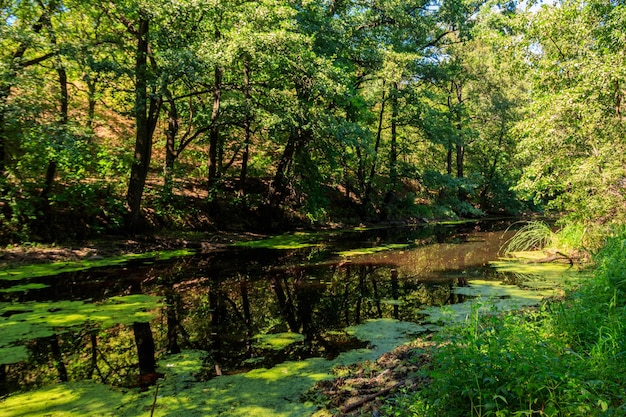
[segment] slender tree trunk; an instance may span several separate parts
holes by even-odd
[[[134,233],[139,230],[141,219],[141,203],[149,168],[152,149],[152,138],[161,103],[159,99],[148,99],[148,80],[147,61],[149,45],[148,39],[149,29],[149,21],[142,11],[138,24],[136,61],[135,68],[135,106],[136,136],[133,160],[127,194],[127,220],[126,227],[129,232]]]
[[[0,397],[9,394],[8,380],[7,375],[7,365],[3,364],[0,364]]]
[[[464,178],[464,164],[465,146],[465,142],[462,135],[463,124],[461,112],[457,110],[456,115],[456,128],[458,133],[458,137],[456,145],[456,174],[457,178]],[[463,86],[462,82],[455,82],[456,98],[456,104],[460,107],[463,103]]]
[[[95,117],[96,100],[97,92],[97,84],[96,80],[91,79],[87,78],[86,82],[88,90],[88,127],[93,130],[93,125]]]
[[[249,62],[246,56],[243,64],[244,86],[245,112],[244,123],[244,148],[242,156],[242,162],[240,174],[240,189],[245,191],[245,185],[247,177],[249,154],[249,150],[251,139],[251,129],[252,117],[250,113],[251,109],[250,78],[250,73]]]
[[[297,152],[299,152],[311,138],[312,134],[309,129],[303,129],[299,128],[293,128],[288,141],[282,154],[276,169],[276,172],[270,187],[270,204],[273,206],[277,206],[284,201],[288,183],[287,178],[287,172]]]
[[[69,101],[67,75],[61,59],[57,56],[55,60],[55,65],[57,73],[60,92],[59,101],[60,105],[59,118],[58,122],[61,134],[65,135],[65,131],[69,118]],[[56,159],[51,159],[48,163],[44,186],[41,195],[47,210],[49,194],[54,184],[54,179],[56,175],[57,163]],[[56,38],[50,25],[49,30],[52,45],[56,45]]]
[[[293,332],[300,332],[300,327],[295,315],[292,301],[288,299],[279,277],[272,278],[272,286],[276,294],[279,306],[280,306],[283,316],[287,322],[290,330]]]
[[[464,176],[464,164],[465,146],[461,144],[457,144],[456,147],[456,177],[459,178],[463,178]]]
[[[165,133],[166,139],[166,149],[164,169],[164,194],[167,196],[172,194],[173,190],[173,173],[175,161],[178,155],[176,154],[175,144],[179,129],[178,116],[176,104],[168,90],[166,93],[169,105],[168,112],[168,127]]]
[[[392,118],[391,119],[391,136],[389,160],[389,182],[387,191],[385,195],[381,212],[382,219],[385,220],[389,217],[390,206],[395,190],[397,183],[397,160],[398,156],[397,145],[397,121],[399,109],[398,108],[398,97],[399,91],[397,82],[394,82],[391,97]]]
[[[211,185],[213,184],[218,175],[218,157],[219,137],[220,131],[218,122],[221,103],[221,94],[223,71],[219,65],[216,65],[214,69],[214,80],[213,103],[211,118],[211,128],[209,134],[209,155],[208,178],[208,184]],[[216,31],[216,39],[219,39],[220,35],[219,31]]]
[[[175,354],[180,353],[181,349],[178,343],[178,331],[180,324],[178,317],[178,296],[172,291],[166,298],[167,336],[168,343],[167,344],[167,349],[168,353]]]
[[[140,375],[145,375],[157,372],[156,371],[155,346],[153,336],[149,322],[135,322],[133,325],[134,335],[138,356],[139,369]]]
[[[58,335],[55,334],[49,338],[50,347],[53,359],[61,382],[68,382],[68,377],[67,372],[62,354],[60,348],[58,339]]]
[[[365,193],[363,199],[363,204],[364,208],[371,203],[371,195],[373,188],[373,183],[376,173],[377,166],[378,152],[381,141],[384,115],[386,99],[385,80],[383,80],[382,88],[382,92],[381,107],[379,115],[379,119],[372,163],[370,170],[369,176],[366,183]]]
[[[252,320],[250,308],[249,292],[248,287],[248,282],[244,276],[240,281],[240,290],[242,298],[242,307],[244,320],[244,324],[246,328],[246,349],[249,353],[252,349],[252,343],[251,343],[253,335],[252,332]]]
[[[93,375],[96,371],[98,369],[97,360],[98,353],[97,348],[97,331],[94,330],[90,332],[91,356],[90,362],[90,366],[89,370],[87,374],[87,379],[93,379]]]

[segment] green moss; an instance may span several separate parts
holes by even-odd
[[[79,261],[26,265],[21,267],[6,269],[0,271],[0,280],[6,280],[13,281],[48,276],[53,276],[63,273],[87,270],[93,268],[120,265],[132,260],[152,259],[159,260],[165,260],[184,256],[188,256],[194,253],[193,251],[186,249],[181,250],[167,251],[157,251],[135,254],[129,254],[120,256],[101,259],[87,259]]]

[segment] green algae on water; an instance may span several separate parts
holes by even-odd
[[[198,381],[195,375],[203,367],[207,352],[195,351],[185,351],[179,354],[167,356],[159,361],[159,369],[166,377],[158,382],[159,390],[155,401],[154,389],[143,392],[129,391],[123,394],[93,383],[71,384],[59,384],[28,393],[13,395],[0,402],[0,417],[52,414],[56,417],[71,417],[89,415],[113,415],[121,417],[150,417],[154,404],[154,416],[190,417],[298,417],[310,415],[317,410],[317,405],[302,400],[302,395],[319,381],[334,378],[334,367],[375,359],[410,339],[422,330],[422,326],[390,319],[368,321],[361,325],[351,327],[346,331],[369,342],[371,347],[342,353],[335,359],[312,358],[302,361],[288,361],[268,369],[262,368],[247,373],[217,377],[207,381]]]
[[[458,287],[454,289],[454,293],[475,298],[468,301],[460,303],[438,307],[434,306],[419,310],[428,317],[427,321],[433,323],[461,323],[467,320],[475,308],[479,313],[488,314],[495,314],[525,307],[537,305],[545,298],[554,295],[555,290],[530,290],[520,288],[516,285],[505,285],[495,281],[471,280],[468,287]]]
[[[105,267],[120,265],[133,260],[154,260],[161,261],[191,255],[196,252],[188,249],[182,249],[180,250],[156,251],[141,253],[136,253],[113,257],[100,259],[88,259],[77,261],[48,263],[27,265],[15,268],[11,268],[0,270],[0,280],[11,281],[23,280],[40,277],[54,276],[62,273],[82,271],[94,268]]]
[[[239,247],[272,249],[285,250],[289,250],[298,249],[316,246],[320,246],[320,243],[316,242],[320,238],[320,233],[306,233],[298,232],[296,233],[279,235],[257,240],[249,241],[242,241],[233,243],[233,246]]]
[[[134,295],[112,297],[100,303],[89,303],[81,301],[29,302],[16,304],[10,303],[1,303],[0,310],[0,363],[8,364],[18,362],[25,359],[24,350],[18,347],[29,340],[51,336],[75,326],[88,324],[105,328],[111,327],[119,324],[129,325],[135,322],[147,322],[156,317],[156,310],[164,305],[162,297],[138,294]]]
[[[118,416],[116,408],[122,401],[122,394],[107,387],[91,381],[82,381],[57,384],[14,396],[11,396],[0,402],[0,417],[35,416],[54,416],[73,417],[96,416]]]
[[[364,255],[368,255],[376,253],[381,252],[392,250],[398,250],[407,248],[410,244],[388,244],[374,247],[361,248],[349,250],[338,252],[338,255],[342,257],[351,257]]]
[[[30,290],[36,290],[40,289],[49,288],[49,285],[41,283],[29,283],[25,284],[21,284],[12,286],[4,289],[0,289],[0,293],[9,293],[26,292]]]
[[[291,345],[295,343],[301,342],[305,339],[304,335],[298,333],[290,332],[283,332],[285,333],[265,334],[260,334],[255,336],[256,341],[255,343],[255,347],[263,349],[267,349],[280,351]]]

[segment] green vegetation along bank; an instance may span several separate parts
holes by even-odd
[[[429,382],[416,391],[406,391],[388,400],[382,415],[395,416],[626,416],[626,362],[624,358],[626,351],[626,251],[626,229],[615,230],[594,258],[597,267],[592,278],[584,281],[562,298],[547,300],[540,308],[499,315],[482,314],[476,309],[463,324],[440,333],[437,337],[439,342],[432,352],[432,363],[422,372]]]

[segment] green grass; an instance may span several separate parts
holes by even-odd
[[[594,275],[562,299],[546,301],[540,308],[499,315],[485,314],[477,308],[472,310],[464,324],[442,331],[438,336],[441,345],[433,351],[433,359],[430,369],[423,370],[431,382],[420,391],[405,393],[389,400],[381,415],[392,416],[583,416],[626,416],[626,230],[621,230],[608,240],[595,259],[598,267]]]

